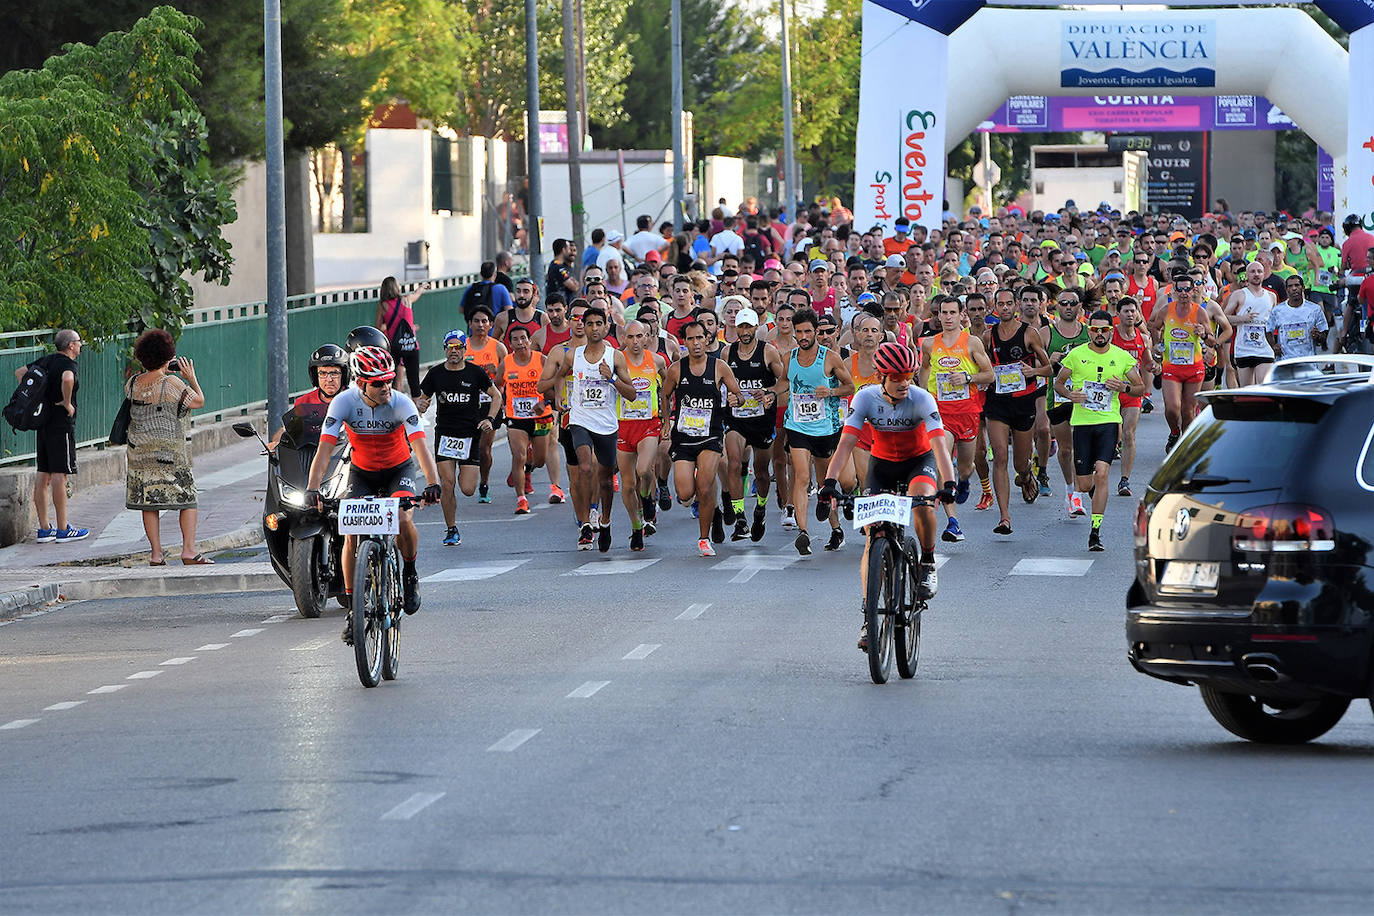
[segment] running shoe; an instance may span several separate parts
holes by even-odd
[[[599,527],[598,544],[598,550],[602,553],[608,553],[612,545],[612,540],[611,525],[604,524]]]
[[[645,550],[644,533],[642,529],[633,529],[629,541],[629,549],[633,552],[639,552]]]
[[[793,543],[800,556],[811,556],[810,539],[806,531],[801,530]]]
[[[641,497],[641,513],[642,517],[646,523],[655,523],[657,520],[657,505],[655,501],[652,497]]]
[[[443,546],[457,546],[461,544],[461,539],[458,528],[455,525],[447,528],[445,537],[442,542]]]
[[[750,536],[750,529],[748,520],[741,515],[736,517],[734,525],[734,529],[731,535],[731,541],[734,542],[744,540]]]
[[[595,528],[599,527],[601,520],[598,506],[594,504],[589,509],[588,523],[591,527]]]
[[[1093,552],[1100,552],[1106,550],[1100,538],[1100,533],[1098,528],[1092,528],[1088,540],[1088,549]]]
[[[1070,491],[1066,497],[1066,507],[1069,518],[1084,516],[1085,512],[1081,497],[1078,493]]]
[[[613,490],[615,493],[619,493],[621,489],[620,476],[618,473],[613,476]]]
[[[479,503],[483,504],[487,504],[491,503],[491,498],[488,485],[479,485]]]
[[[530,513],[530,508],[528,500],[526,496],[522,495],[518,497],[515,510],[515,515],[524,515]]]
[[[782,515],[781,525],[784,529],[791,530],[797,528],[794,511],[794,507],[790,506],[785,506]]]
[[[832,528],[830,537],[824,548],[827,551],[837,551],[843,546],[845,538],[842,528]]]
[[[666,484],[660,483],[657,488],[657,492],[658,506],[661,511],[670,511],[672,504],[672,499]]]
[[[949,517],[946,528],[941,536],[943,541],[952,542],[959,542],[965,540],[965,536],[962,531],[956,518]]]
[[[931,562],[921,562],[918,567],[917,590],[918,597],[927,600],[933,599],[938,592],[938,577],[935,564],[932,560]]]
[[[721,508],[717,507],[713,512],[710,529],[710,538],[715,544],[723,543],[725,536],[725,528],[724,514]]]
[[[408,615],[414,615],[420,608],[421,602],[418,573],[413,566],[403,572],[402,576],[404,612]]]
[[[643,528],[644,534],[646,537],[656,534],[656,522],[645,520]]]
[[[989,492],[983,493],[975,507],[975,511],[983,511],[991,508],[995,501],[993,493]]]
[[[1127,497],[1131,496],[1129,478],[1123,476],[1118,484],[1117,493],[1118,496]]]
[[[693,519],[699,519],[699,503],[695,498],[690,504],[690,510]]]
[[[711,557],[715,556],[715,552],[709,539],[700,539],[698,542],[699,555],[703,557]]]
[[[963,505],[969,499],[971,488],[971,479],[966,477],[959,480],[956,491],[956,504]]]
[[[74,542],[85,539],[90,534],[89,530],[84,528],[77,528],[69,524],[64,530],[56,530],[54,539],[58,543]]]
[[[36,543],[51,543],[56,540],[57,532],[56,528],[37,528]]]
[[[719,505],[723,512],[725,526],[733,526],[736,518],[732,500],[727,492],[721,492],[719,499]]]
[[[1041,470],[1036,479],[1038,486],[1038,496],[1044,497],[1048,497],[1052,495],[1049,481],[1048,474],[1045,470]]]
[[[1142,414],[1149,414],[1153,412],[1154,406],[1152,401],[1148,396],[1142,401],[1141,410]]]
[[[534,492],[534,486],[532,480],[532,474],[527,472],[525,476],[525,484],[524,491],[527,496]]]
[[[548,502],[550,504],[561,504],[565,502],[565,495],[563,490],[559,486],[551,484]]]
[[[593,544],[594,538],[593,527],[589,524],[584,524],[581,527],[577,544],[578,550],[590,550]]]
[[[1178,442],[1180,435],[1179,433],[1171,432],[1166,441],[1165,450],[1166,456]]]
[[[750,528],[750,537],[752,541],[757,542],[763,537],[766,527],[766,508],[761,505],[756,505],[753,516],[753,522]]]
[[[867,633],[866,620],[861,625],[861,629],[857,644],[860,651],[866,653],[868,648],[868,637]]]

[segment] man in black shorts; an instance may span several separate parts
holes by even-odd
[[[38,520],[37,543],[74,542],[89,536],[89,529],[72,527],[67,520],[66,488],[68,476],[77,474],[75,436],[76,392],[79,386],[76,361],[83,343],[78,333],[70,328],[57,331],[54,341],[56,352],[46,355],[33,363],[15,370],[16,381],[21,381],[30,367],[39,367],[46,373],[47,381],[43,399],[46,403],[47,420],[36,432],[36,471],[33,488],[33,501]],[[48,499],[50,495],[55,522],[51,528],[48,524]]]
[[[999,323],[990,329],[988,351],[993,364],[994,380],[987,390],[983,413],[993,454],[993,483],[1001,518],[993,532],[1004,535],[1012,534],[1009,512],[1008,443],[1009,437],[1016,471],[1015,480],[1026,502],[1033,502],[1039,496],[1039,487],[1031,468],[1030,456],[1037,403],[1035,378],[1051,374],[1050,362],[1038,326],[1028,325],[1019,318],[1016,294],[1008,289],[998,289],[994,302]]]
[[[733,507],[735,520],[731,540],[738,541],[747,537],[756,542],[764,536],[775,432],[775,409],[784,388],[785,369],[774,345],[756,338],[760,317],[753,308],[744,308],[734,318],[738,340],[729,346],[725,360],[737,379],[744,397],[740,405],[729,410],[725,419],[725,446],[727,461],[726,488]],[[744,516],[746,455],[751,448],[753,452],[756,502],[751,526]]]

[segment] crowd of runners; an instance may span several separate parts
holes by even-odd
[[[433,447],[438,466],[448,546],[460,543],[456,491],[490,503],[494,430],[504,425],[513,467],[505,482],[515,514],[529,513],[536,469],[545,469],[549,503],[572,502],[578,549],[612,550],[615,526],[639,552],[673,504],[698,518],[698,552],[709,557],[723,541],[761,541],[771,525],[785,530],[799,554],[842,549],[848,496],[871,489],[949,493],[941,522],[917,527],[926,560],[936,539],[963,541],[966,528],[1002,538],[1013,534],[1014,505],[1060,496],[1066,517],[1089,517],[1088,549],[1103,550],[1101,524],[1113,496],[1130,497],[1140,415],[1162,412],[1171,448],[1199,410],[1198,390],[1263,381],[1276,358],[1338,349],[1360,341],[1365,302],[1345,280],[1365,274],[1373,236],[1354,226],[1343,249],[1325,216],[1217,212],[1196,219],[1110,210],[970,214],[930,233],[899,218],[891,230],[858,228],[837,201],[829,208],[814,206],[787,223],[744,205],[678,232],[643,217],[631,238],[597,229],[586,253],[560,238],[544,285],[527,278],[511,283],[512,303],[494,314],[490,295],[467,298],[465,329],[448,332],[445,361],[431,368],[417,386],[420,411],[435,403]],[[928,445],[926,457],[891,446],[883,418],[908,395],[931,410],[902,429]]]

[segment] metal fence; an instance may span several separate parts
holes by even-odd
[[[194,310],[178,341],[178,351],[193,359],[207,405],[195,413],[191,423],[215,421],[266,407],[268,364],[278,358],[267,351],[267,302],[259,301],[238,305]],[[294,396],[311,388],[306,367],[310,352],[325,342],[342,343],[351,328],[376,321],[378,287],[365,287],[289,298],[287,302],[289,387]],[[98,348],[86,347],[80,357],[77,426],[78,446],[103,445],[123,398],[123,384],[130,367],[133,335],[125,335]],[[473,273],[401,285],[404,292],[413,292],[427,282],[431,287],[414,304],[422,361],[442,359],[442,336],[452,327],[464,327],[459,306],[465,288],[478,278]],[[15,370],[52,351],[52,330],[0,334],[0,384],[13,379]],[[17,432],[0,420],[0,466],[29,460],[35,455],[35,433]]]

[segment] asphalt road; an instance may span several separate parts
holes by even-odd
[[[773,512],[764,542],[696,558],[694,522],[676,506],[644,554],[629,554],[619,507],[612,554],[578,553],[569,508],[548,507],[515,521],[507,490],[491,506],[463,503],[463,546],[441,549],[438,509],[422,513],[421,574],[460,577],[426,582],[421,613],[405,621],[401,678],[371,691],[359,686],[337,609],[318,621],[301,620],[282,594],[88,602],[0,628],[0,746],[5,762],[0,912],[686,912],[1150,912],[1368,912],[1374,904],[1370,817],[1374,722],[1362,701],[1319,744],[1282,750],[1235,741],[1209,718],[1196,692],[1139,676],[1126,664],[1123,618],[1133,500],[1111,499],[1104,555],[1085,552],[1086,520],[1065,520],[1059,484],[1054,500],[1012,509],[1016,535],[994,543],[992,514],[965,507],[967,543],[942,547],[941,592],[926,618],[918,678],[873,686],[856,646],[858,541],[799,562]],[[1042,560],[1077,561],[1076,575],[1015,575]],[[1162,452],[1162,421],[1156,413],[1142,435],[1146,456]]]

